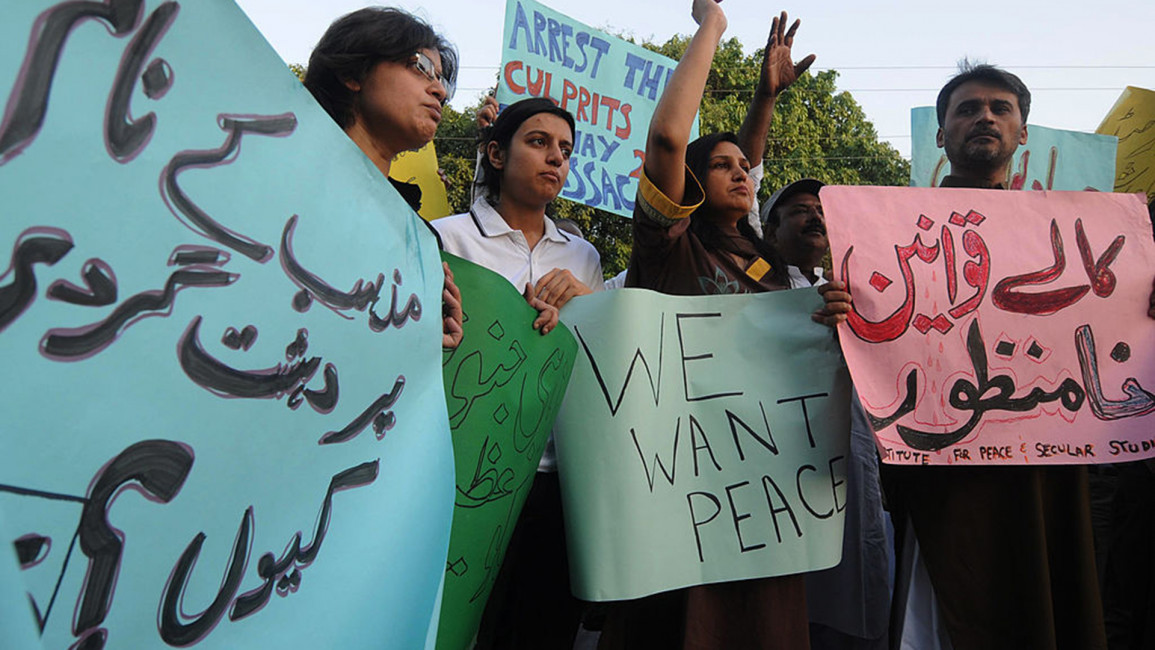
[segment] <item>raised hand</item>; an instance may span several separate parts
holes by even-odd
[[[480,130],[492,125],[497,117],[499,109],[498,103],[492,93],[485,96],[482,106],[478,108],[476,115],[476,121],[478,129]]]
[[[769,37],[764,54],[758,92],[773,98],[792,84],[809,68],[816,58],[814,54],[810,54],[797,63],[792,62],[791,51],[795,34],[801,22],[797,20],[786,30],[787,14],[784,10],[780,16],[773,19]]]
[[[719,5],[722,0],[693,0],[692,9],[692,17],[698,25],[704,25],[707,20],[712,17],[721,21],[720,27],[724,31],[727,21],[724,13]]]

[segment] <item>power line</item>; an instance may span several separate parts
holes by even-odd
[[[864,136],[819,136],[800,138],[806,142],[824,141],[825,142],[873,142],[878,140],[882,140],[906,138],[911,138],[911,134],[898,134],[896,135],[880,135],[872,137]],[[437,136],[433,140],[448,142],[476,142],[476,138],[471,137],[453,136]],[[769,137],[766,142],[794,142],[799,140],[799,137],[788,138],[782,137]]]
[[[839,88],[833,92],[863,93],[868,92],[938,92],[942,87],[928,87],[923,88]],[[1030,88],[1031,93],[1049,91],[1088,91],[1103,92],[1107,91],[1120,92],[1123,87],[1119,86],[1109,87],[1035,87]],[[755,89],[733,88],[729,89],[707,89],[703,92],[710,94],[751,94]],[[783,94],[792,93],[828,94],[830,92],[822,89],[792,88],[783,91]],[[458,87],[457,91],[489,91],[493,87]]]
[[[854,160],[894,160],[894,158],[889,156],[810,156],[810,157],[763,159],[763,163],[804,163],[812,161],[824,161],[837,160],[841,161]]]
[[[922,92],[929,91],[938,92],[942,87],[932,87],[930,88],[840,88],[834,92]],[[1030,89],[1032,93],[1042,91],[1119,91],[1122,87],[1116,86],[1114,87],[1034,87]],[[707,93],[751,93],[754,89],[706,89]],[[816,89],[797,88],[784,90],[783,93],[796,92],[825,94],[827,91]]]
[[[1034,69],[1043,69],[1066,70],[1071,69],[1104,70],[1116,69],[1125,70],[1148,70],[1155,69],[1155,65],[1023,65],[999,64],[1002,68],[1011,70]],[[837,70],[958,70],[957,65],[880,65],[858,66],[832,66],[813,69],[816,71]],[[475,65],[471,66],[459,66],[459,69],[482,70],[500,70],[501,65]]]
[[[1057,69],[1061,70],[1072,69],[1090,69],[1094,70],[1107,69],[1155,69],[1155,66],[1145,65],[1009,65],[1000,64],[999,67],[1010,70],[1033,69]],[[830,66],[819,69],[822,70],[891,70],[908,69],[917,70],[921,69],[934,70],[940,69],[957,70],[959,66],[949,66],[945,65],[939,66],[897,65],[895,66]]]

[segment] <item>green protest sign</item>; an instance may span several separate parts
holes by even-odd
[[[444,650],[467,648],[475,634],[483,611],[558,412],[574,362],[576,343],[563,324],[544,337],[530,327],[537,314],[505,278],[469,262],[445,253],[463,297],[465,335],[459,348],[444,353],[443,374],[456,463],[456,494],[437,647]]]
[[[679,297],[628,289],[575,299],[562,313],[578,341],[580,351],[558,423],[556,438],[575,596],[590,600],[626,599],[692,585],[795,573],[831,567],[840,561],[849,424],[849,380],[831,330],[808,319],[822,300],[812,289],[739,296]]]

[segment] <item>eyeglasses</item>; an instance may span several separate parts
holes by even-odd
[[[409,64],[420,72],[428,81],[433,82],[435,81],[440,83],[445,91],[445,95],[441,100],[441,105],[444,106],[452,99],[455,91],[455,84],[447,78],[441,75],[437,70],[433,62],[428,56],[421,52],[417,52],[412,55],[412,59]]]

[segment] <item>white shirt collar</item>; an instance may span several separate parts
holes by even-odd
[[[824,270],[822,267],[815,267],[813,271],[818,280],[812,285],[808,278],[804,275],[799,267],[792,265],[787,265],[787,270],[790,281],[791,288],[803,288],[813,286],[819,286],[827,282],[823,276]]]
[[[474,201],[470,211],[482,235],[488,238],[502,236],[508,236],[516,231],[510,227],[504,219],[494,208],[485,197],[479,197]],[[565,234],[558,230],[552,219],[547,216],[544,218],[545,224],[543,239],[563,244],[569,241],[569,237]]]

